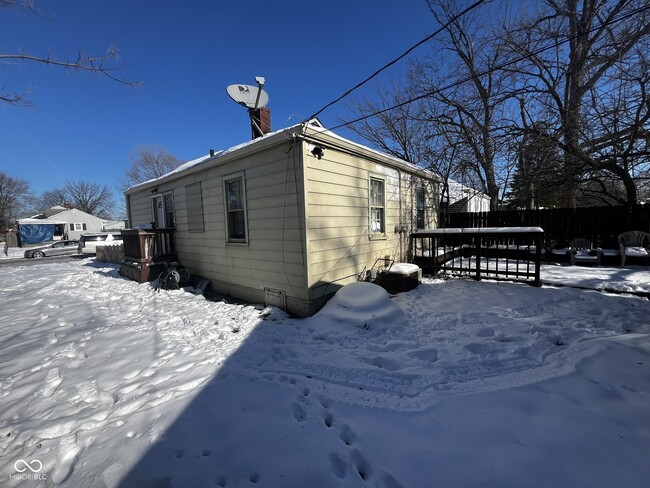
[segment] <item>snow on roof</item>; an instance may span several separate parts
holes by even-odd
[[[433,177],[440,178],[440,176],[432,171],[421,168],[414,164],[384,153],[342,137],[324,128],[316,118],[312,120],[265,134],[264,136],[250,140],[224,150],[216,151],[213,156],[205,155],[187,162],[183,164],[171,171],[157,178],[151,179],[133,186],[126,190],[130,192],[136,189],[144,187],[182,173],[206,163],[261,142],[279,134],[294,130],[299,127],[309,128],[319,134],[325,134],[330,137],[335,138],[357,148],[373,153],[385,159],[391,160],[396,164],[417,172],[425,173]]]
[[[49,219],[29,218],[22,218],[17,220],[17,223],[22,225],[37,224],[46,225],[65,224],[68,222],[60,220],[55,220],[48,218]]]
[[[294,129],[301,124],[296,125],[291,127],[268,133],[261,137],[256,138],[226,149],[225,150],[215,151],[214,156],[208,154],[187,162],[179,166],[173,170],[157,178],[154,178],[130,187],[127,191],[131,191],[168,178],[174,175],[182,173],[209,161],[219,158],[272,137],[283,132]]]

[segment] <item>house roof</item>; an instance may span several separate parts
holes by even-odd
[[[433,172],[421,168],[413,164],[344,138],[324,128],[316,118],[311,120],[269,133],[263,136],[223,150],[215,152],[214,156],[206,155],[187,162],[160,177],[143,182],[133,186],[126,190],[125,194],[130,194],[148,187],[167,181],[175,179],[187,173],[196,171],[203,167],[212,167],[224,161],[236,158],[239,153],[244,153],[283,141],[291,140],[295,136],[308,140],[312,139],[320,143],[328,144],[337,143],[344,146],[349,146],[348,150],[356,153],[363,157],[377,159],[385,164],[394,166],[407,171],[425,175],[430,178],[440,180],[440,176]]]
[[[80,214],[82,214],[100,222],[103,220],[93,215],[74,208],[68,209],[62,207],[56,206],[49,209],[45,212],[31,217],[18,219],[16,222],[25,224],[30,223],[44,223],[42,224],[50,223],[61,224],[73,222],[79,220],[74,218]]]
[[[59,220],[47,218],[48,219],[36,218],[22,218],[17,220],[17,223],[21,225],[39,224],[44,225],[55,225],[66,224],[67,222],[63,220]]]

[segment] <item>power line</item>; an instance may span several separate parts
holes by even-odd
[[[479,0],[455,16],[437,30],[411,47],[398,57],[386,64],[364,80],[348,90],[336,99],[327,104],[306,120],[310,120],[315,118],[329,107],[337,103],[359,88],[382,72],[396,63],[405,57],[418,47],[425,43],[446,29],[451,24],[470,11],[482,4],[486,0]]]
[[[556,41],[551,44],[528,53],[520,57],[474,75],[465,78],[437,89],[431,90],[422,94],[384,109],[380,110],[327,129],[334,130],[354,124],[375,116],[380,115],[389,111],[429,97],[435,94],[458,86],[483,76],[510,66],[554,48],[558,47],[579,37],[590,33],[605,26],[609,26],[650,9],[650,5],[637,9],[620,17],[593,27],[587,31],[579,34],[574,35],[560,41]]]

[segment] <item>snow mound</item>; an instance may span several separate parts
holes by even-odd
[[[387,292],[379,286],[371,283],[363,282],[357,282],[344,286],[334,296],[315,316],[329,321],[353,326],[365,331],[378,332],[405,326],[408,320],[405,314],[390,298]]]

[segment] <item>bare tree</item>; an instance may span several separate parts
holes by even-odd
[[[64,190],[70,198],[70,202],[73,207],[90,214],[106,219],[110,218],[114,205],[112,193],[106,185],[83,181],[68,181],[65,185]]]
[[[111,45],[103,55],[93,55],[79,50],[75,57],[65,58],[58,58],[47,55],[35,55],[24,52],[7,53],[0,51],[0,63],[5,65],[7,61],[21,63],[32,63],[43,64],[78,71],[92,72],[106,77],[119,83],[135,87],[140,86],[142,82],[132,81],[121,78],[115,73],[123,67],[115,63],[119,60],[119,52],[116,46]],[[30,90],[22,91],[7,91],[4,86],[0,90],[0,102],[16,105],[30,105],[27,96]],[[0,8],[12,8],[27,11],[42,17],[46,17],[44,13],[35,7],[34,2],[30,0],[0,0]]]
[[[40,210],[42,211],[46,210],[55,206],[65,206],[66,203],[70,203],[70,198],[65,190],[57,188],[49,191],[45,191],[38,200],[37,204]]]
[[[429,8],[436,21],[445,28],[441,37],[436,38],[432,55],[414,62],[410,70],[408,83],[401,86],[394,86],[392,91],[383,89],[378,93],[379,102],[358,103],[353,107],[356,114],[380,114],[372,119],[365,119],[352,125],[353,130],[378,147],[390,153],[435,170],[446,178],[452,177],[473,183],[490,196],[492,208],[497,208],[504,185],[499,164],[507,159],[499,158],[501,119],[505,98],[502,80],[505,75],[495,68],[502,62],[503,53],[500,45],[492,41],[496,38],[479,21],[476,12],[460,16],[463,9],[459,2],[448,0],[428,0]],[[396,108],[384,112],[386,106]]]
[[[393,79],[390,86],[379,85],[372,99],[352,100],[348,103],[348,107],[355,118],[360,120],[349,128],[368,141],[374,146],[386,153],[409,162],[426,167],[432,167],[437,161],[431,158],[428,140],[429,128],[426,123],[421,121],[420,113],[421,109],[417,102],[409,102],[408,99],[415,97],[418,93],[412,84]],[[379,114],[365,119],[365,114]]]
[[[24,180],[11,177],[0,171],[0,232],[4,232],[8,228],[12,226],[13,222],[18,216],[18,212],[22,211],[29,196],[29,184]]]
[[[161,146],[154,146],[148,147],[144,146],[140,146],[136,155],[131,158],[131,165],[124,176],[120,178],[119,187],[122,192],[139,183],[160,177],[178,167],[183,162],[168,151],[168,150]]]
[[[622,180],[627,192],[627,203],[635,203],[636,196],[629,165],[631,155],[645,157],[638,152],[638,141],[647,137],[647,66],[642,54],[648,50],[648,38],[650,34],[650,10],[645,0],[545,0],[536,14],[521,21],[517,28],[508,32],[507,40],[519,62],[509,67],[509,71],[517,78],[521,95],[526,97],[528,106],[545,120],[553,120],[556,128],[556,142],[563,152],[563,170],[558,180],[562,182],[567,197],[565,204],[576,205],[582,178],[608,173]],[[612,93],[632,93],[630,82],[636,77],[638,100],[626,96],[615,99],[608,95]],[[608,128],[615,118],[617,129],[612,133]],[[628,153],[624,158],[621,152],[626,143]]]

